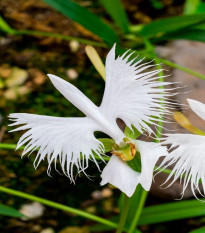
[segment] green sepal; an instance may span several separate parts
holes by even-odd
[[[124,132],[125,136],[126,136],[131,139],[135,139],[141,135],[141,134],[132,124],[132,129],[130,129],[127,125],[125,128]]]
[[[113,139],[103,138],[102,139],[98,139],[99,141],[103,143],[105,151],[106,152],[104,153],[109,152],[113,150],[113,145],[114,147],[115,141]]]

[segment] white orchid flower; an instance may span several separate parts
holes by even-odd
[[[191,184],[191,188],[194,195],[196,196],[196,190],[201,194],[200,187],[200,180],[201,182],[201,187],[203,188],[203,192],[205,195],[205,136],[200,135],[184,134],[165,134],[167,137],[162,144],[163,145],[171,144],[170,152],[163,161],[160,166],[161,168],[165,168],[171,165],[175,164],[175,165],[165,182],[166,184],[173,176],[173,180],[167,185],[170,186],[179,178],[183,182],[183,186],[182,197],[185,190],[189,184]],[[191,109],[201,118],[205,121],[205,104],[195,100],[187,99]]]
[[[71,182],[74,182],[73,171],[75,166],[78,172],[84,171],[88,166],[89,160],[93,160],[99,169],[96,155],[103,160],[104,148],[103,144],[95,138],[94,132],[99,131],[103,132],[115,140],[116,144],[120,146],[130,146],[131,156],[133,158],[137,149],[141,155],[142,169],[140,173],[133,170],[127,165],[126,161],[131,159],[122,154],[117,156],[113,154],[110,160],[102,172],[102,180],[101,184],[111,183],[129,196],[133,194],[136,187],[139,183],[147,190],[150,188],[154,166],[159,157],[167,154],[166,147],[153,143],[143,142],[138,140],[134,141],[127,139],[117,124],[115,119],[119,118],[123,120],[128,127],[132,128],[132,124],[142,134],[145,130],[150,134],[153,132],[149,125],[161,121],[161,115],[168,113],[167,108],[169,104],[168,98],[171,94],[163,88],[158,88],[171,84],[168,82],[159,82],[156,75],[162,70],[156,70],[142,73],[148,68],[154,66],[147,63],[140,64],[142,60],[135,62],[135,60],[128,61],[131,55],[127,55],[127,52],[115,59],[115,45],[109,53],[106,59],[106,82],[104,94],[102,102],[99,107],[92,102],[79,90],[71,84],[56,76],[49,74],[48,76],[55,87],[60,93],[87,116],[83,117],[67,118],[45,116],[21,113],[10,114],[10,119],[16,122],[10,126],[20,125],[24,125],[12,131],[25,130],[29,130],[22,135],[16,147],[18,148],[26,143],[26,146],[22,155],[29,154],[38,149],[34,164],[35,168],[38,167],[39,163],[47,157],[48,163],[48,174],[50,173],[51,165],[54,161],[55,167],[58,160],[61,165],[63,173],[70,178]]]

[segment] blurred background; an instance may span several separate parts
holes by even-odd
[[[120,213],[119,202],[120,191],[110,186],[100,187],[100,181],[99,172],[94,164],[90,164],[88,172],[92,180],[87,179],[84,175],[78,176],[76,185],[70,184],[68,178],[53,171],[51,177],[47,176],[47,163],[42,164],[36,171],[33,166],[34,155],[20,159],[21,151],[13,151],[21,133],[9,133],[8,120],[7,116],[11,113],[20,112],[66,117],[82,116],[82,113],[73,106],[54,88],[46,75],[48,73],[57,75],[72,83],[76,86],[97,105],[100,104],[104,88],[104,82],[91,63],[85,52],[85,45],[90,44],[94,46],[104,62],[109,49],[114,43],[118,41],[118,53],[122,53],[123,49],[132,48],[149,60],[157,57],[167,70],[166,74],[171,74],[171,80],[181,82],[185,88],[186,96],[179,96],[178,100],[182,103],[186,103],[186,98],[190,97],[205,102],[205,67],[205,12],[205,2],[201,1],[181,0],[133,0],[113,1],[75,0],[77,1],[61,0],[0,0],[0,143],[0,185],[41,197],[92,213],[108,219]],[[0,202],[5,205],[14,208],[27,216],[29,218],[0,215],[0,232],[13,233],[64,233],[115,232],[100,228],[91,228],[96,224],[91,221],[41,204],[0,192]],[[203,203],[203,208],[194,217],[189,215],[177,220],[173,217],[164,222],[141,221],[138,228],[143,232],[157,233],[166,232],[191,232],[205,224],[205,207]],[[158,188],[153,186],[145,205],[150,206],[169,202],[180,195],[180,184],[176,183],[174,187],[163,192]],[[185,114],[198,128],[205,129],[205,125],[192,113],[186,109]],[[184,197],[193,198],[189,190]],[[172,128],[186,132],[176,125]]]

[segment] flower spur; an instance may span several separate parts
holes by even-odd
[[[94,135],[94,131],[101,131],[113,138],[117,145],[127,144],[126,137],[116,123],[117,118],[122,119],[129,128],[135,127],[141,133],[146,131],[149,135],[153,133],[150,124],[157,124],[157,122],[162,121],[162,115],[169,113],[168,108],[171,104],[168,99],[172,94],[163,87],[172,83],[166,82],[159,82],[157,75],[162,70],[147,71],[145,70],[153,66],[148,63],[141,64],[142,60],[137,61],[129,59],[131,55],[127,52],[122,55],[115,58],[115,46],[113,46],[106,59],[106,81],[104,93],[101,105],[98,107],[92,102],[79,90],[73,85],[54,75],[49,74],[48,76],[55,87],[64,97],[85,114],[85,117],[54,117],[30,114],[20,113],[9,114],[10,119],[15,122],[9,126],[23,125],[18,128],[11,131],[28,130],[20,137],[17,148],[25,144],[26,145],[22,155],[29,154],[38,149],[34,163],[34,167],[37,168],[41,161],[47,158],[48,162],[48,174],[50,173],[52,161],[55,167],[58,160],[62,168],[63,173],[70,178],[71,182],[74,182],[73,171],[75,165],[78,172],[85,171],[89,164],[89,160],[93,160],[99,169],[99,166],[95,156],[103,160],[104,146]],[[133,194],[137,185],[140,183],[144,189],[149,190],[151,185],[154,166],[159,157],[167,155],[166,147],[156,143],[127,139],[140,153],[142,168],[141,172],[136,172],[127,165],[126,158],[123,159],[119,156],[113,155],[104,169],[101,176],[102,180],[101,185],[111,183],[129,196]]]

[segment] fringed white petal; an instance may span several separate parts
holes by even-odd
[[[34,166],[37,167],[41,161],[47,158],[48,162],[48,175],[50,172],[51,166],[53,161],[56,169],[56,162],[59,161],[61,165],[63,173],[68,176],[74,183],[73,172],[75,166],[78,172],[84,171],[88,166],[89,160],[93,160],[96,164],[98,166],[95,155],[99,156],[103,161],[101,155],[104,151],[103,144],[94,137],[93,132],[100,129],[93,120],[86,117],[82,118],[67,118],[53,117],[29,114],[17,113],[14,114],[10,114],[10,120],[15,122],[10,126],[23,125],[12,131],[27,130],[26,134],[23,134],[18,143],[17,148],[26,144],[26,146],[22,155],[33,153],[34,150],[39,149],[34,162]]]
[[[172,83],[166,82],[159,82],[157,76],[162,70],[159,69],[154,71],[146,72],[147,69],[153,66],[148,64],[149,63],[140,64],[142,60],[135,62],[135,59],[128,61],[130,55],[127,56],[127,52],[115,59],[115,45],[109,53],[106,60],[106,84],[103,99],[100,108],[103,113],[111,119],[121,118],[129,128],[133,124],[141,134],[144,130],[151,134],[152,130],[148,124],[153,124],[154,120],[160,121],[162,114],[168,113],[167,107],[172,104],[168,102],[168,97],[171,96],[168,89],[161,87]]]
[[[196,190],[200,192],[199,184],[201,179],[202,188],[205,195],[205,137],[196,135],[186,134],[167,134],[165,140],[162,144],[171,144],[170,152],[163,161],[160,166],[161,168],[165,168],[171,165],[175,164],[174,168],[173,168],[171,173],[165,182],[166,184],[173,176],[172,182],[168,186],[172,185],[179,177],[183,185],[183,190],[182,195],[190,181],[192,191],[194,195]]]
[[[129,198],[130,197],[132,196],[139,182],[139,179],[140,173],[136,172],[128,166],[126,162],[122,161],[118,156],[112,155],[112,156],[108,163],[103,170],[101,176],[102,179],[101,184],[102,185],[109,183],[116,187],[126,194]]]
[[[190,107],[198,116],[204,120],[205,120],[205,104],[195,100],[191,99],[187,99],[188,103],[189,103]]]
[[[152,183],[153,173],[154,167],[156,163],[161,156],[167,156],[168,152],[167,153],[167,149],[165,146],[161,146],[159,143],[147,142],[137,140],[134,142],[136,142],[138,149],[140,153],[141,159],[141,167],[140,182],[142,186],[145,190],[149,191]]]

